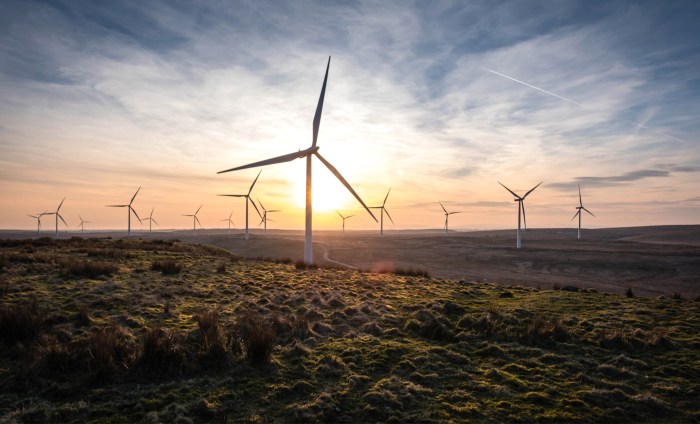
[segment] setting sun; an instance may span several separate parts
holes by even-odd
[[[351,208],[355,210],[359,203],[354,206],[352,202],[358,203],[344,186],[329,172],[317,160],[313,169],[314,175],[312,185],[313,210],[321,212],[326,212]],[[305,178],[299,178],[294,180],[294,205],[301,209],[305,208],[305,186],[306,182]]]

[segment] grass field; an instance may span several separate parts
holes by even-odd
[[[674,296],[655,298],[613,295],[571,287],[544,290],[432,278],[328,269],[309,269],[292,264],[242,260],[222,249],[173,241],[86,240],[76,239],[57,241],[50,239],[0,241],[0,422],[211,422],[327,421],[342,422],[470,421],[479,422],[699,422],[700,412],[700,301]]]

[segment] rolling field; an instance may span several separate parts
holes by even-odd
[[[617,295],[563,284],[561,289],[498,285],[470,278],[448,279],[415,276],[302,267],[294,264],[244,260],[224,249],[175,241],[87,239],[4,240],[0,244],[0,384],[0,422],[272,422],[307,421],[359,422],[454,421],[495,422],[513,421],[588,422],[691,422],[700,420],[700,302],[685,295],[646,297]],[[318,254],[345,262],[334,241],[320,239]],[[394,265],[422,267],[422,263],[393,259]]]

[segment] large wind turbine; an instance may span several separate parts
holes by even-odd
[[[143,222],[142,221],[132,206],[132,204],[135,198],[139,192],[141,187],[139,187],[133,196],[128,204],[116,205],[104,205],[107,207],[123,207],[127,208],[128,224],[128,237],[130,237],[130,230],[131,214],[133,211],[133,213],[141,224]]]
[[[342,230],[344,234],[345,232],[345,220],[354,216],[355,215],[344,216],[337,211],[336,211],[338,215],[342,218]]]
[[[268,219],[267,214],[270,213],[276,212],[280,212],[282,210],[265,210],[264,206],[260,200],[258,198],[258,202],[263,210],[263,212],[262,219],[260,224],[264,224],[264,230],[266,234],[266,231],[267,223]]]
[[[67,227],[68,225],[64,219],[60,214],[59,212],[61,207],[65,200],[65,198],[63,198],[55,212],[47,213],[42,214],[45,215],[55,215],[55,237],[57,238],[59,237],[58,226],[58,222],[59,218]]]
[[[149,221],[149,233],[152,232],[152,223],[156,223],[156,225],[159,225],[156,220],[152,217],[154,210],[154,208],[152,208],[148,218],[145,218],[143,219]]]
[[[576,206],[577,211],[575,215],[572,217],[572,221],[578,214],[578,240],[582,239],[581,238],[581,210],[583,210],[595,217],[595,215],[584,207],[582,203],[582,199],[581,194],[580,185],[578,186],[579,192],[579,198],[580,204],[577,208]]]
[[[221,221],[226,222],[228,222],[228,233],[230,233],[232,223],[234,225],[235,225],[232,220],[232,216],[233,212],[232,210],[228,218],[226,219],[221,220]]]
[[[218,196],[239,197],[244,197],[246,200],[246,223],[245,236],[245,240],[249,240],[248,212],[248,207],[249,201],[253,205],[258,215],[263,218],[254,202],[250,196],[254,186],[256,183],[261,173],[261,170],[251,185],[247,194],[234,194],[220,195]],[[226,170],[221,172],[227,172]]]
[[[386,214],[392,223],[393,224],[394,224],[393,220],[390,216],[387,209],[385,207],[391,188],[390,188],[386,196],[382,205],[378,206],[370,207],[370,209],[379,209],[381,210],[380,219],[380,237],[383,237],[383,216],[385,212]]]
[[[80,221],[81,221],[79,225],[77,225],[81,228],[81,232],[84,232],[84,224],[87,223],[91,223],[88,221],[83,220],[81,216],[79,214]]]
[[[445,222],[444,226],[445,230],[445,234],[448,234],[448,219],[449,215],[460,213],[461,213],[461,211],[453,212],[448,212],[442,204],[440,201],[439,203],[443,210],[445,215]]]
[[[190,214],[184,215],[183,216],[193,217],[193,231],[196,231],[196,225],[198,222],[200,226],[200,230],[202,228],[201,223],[198,219],[197,215],[199,211],[203,205],[200,205],[200,206],[194,214]]]
[[[524,223],[525,230],[527,230],[526,222],[525,213],[524,201],[526,197],[540,185],[543,183],[541,182],[527,192],[522,197],[518,195],[501,183],[500,184],[514,196],[515,196],[514,201],[518,202],[518,230],[517,235],[516,248],[522,248],[521,237],[521,209],[522,211],[522,219]]]
[[[40,233],[41,226],[41,222],[40,220],[42,216],[46,215],[50,215],[49,213],[45,212],[44,212],[37,215],[31,215],[27,214],[27,216],[37,219],[37,233]]]
[[[230,169],[218,172],[221,173],[262,166],[286,162],[302,158],[306,158],[306,199],[305,232],[304,261],[309,264],[313,262],[312,233],[312,156],[315,155],[340,181],[354,196],[363,206],[376,222],[376,219],[374,216],[351,186],[333,166],[318,153],[319,148],[317,142],[324,99],[330,62],[329,56],[326,72],[313,122],[313,128],[312,145],[308,148],[304,150]]]

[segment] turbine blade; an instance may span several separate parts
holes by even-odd
[[[155,219],[151,218],[150,219],[151,221],[157,225],[159,225]]]
[[[541,182],[527,192],[522,198],[524,199],[532,192],[544,182],[542,180]]]
[[[384,213],[385,212],[392,223],[394,226],[395,224],[393,221],[393,220],[388,212],[388,210],[384,209]]]
[[[451,212],[447,214],[449,215],[461,213],[461,211],[455,211],[457,212]]]
[[[196,216],[199,211],[203,205],[200,205],[200,206],[197,210],[194,215]]]
[[[523,220],[524,225],[524,229],[527,230],[526,217],[524,201],[521,201],[522,206]]]
[[[343,219],[345,219],[345,217],[336,210],[336,213]]]
[[[499,182],[497,182],[501,185],[508,191],[517,198],[519,199],[520,197],[507,187],[501,183]]]
[[[323,83],[321,92],[317,106],[313,122],[313,132],[312,147],[316,147],[319,130],[322,112],[325,94],[329,69],[330,61],[331,57],[329,56],[327,67]]]
[[[583,206],[582,203],[582,199],[581,194],[580,185],[578,185],[579,195],[580,204],[581,208]]]
[[[235,197],[247,197],[247,195],[241,195],[235,194],[237,195],[231,194],[218,194],[217,196]]]
[[[251,185],[249,189],[249,191],[247,195],[249,196],[260,175],[262,170],[260,170],[258,175],[257,175],[255,179]]]
[[[446,209],[444,207],[440,201],[439,203],[443,210],[446,214],[448,213]]]
[[[255,203],[250,197],[247,197],[247,198],[251,203],[254,207],[259,216],[262,218],[262,216]]]
[[[345,219],[347,219],[355,216],[356,215],[352,215],[345,217]]]
[[[142,187],[139,187],[136,192],[131,199],[130,203],[128,204],[130,205],[132,204],[135,198],[139,192],[141,188]]]
[[[105,207],[127,207],[130,205],[105,205]]]
[[[595,217],[595,215],[584,207],[582,207],[582,209],[589,213],[591,215]]]
[[[260,205],[264,212],[265,211],[267,210],[265,209],[263,204],[262,203],[259,199],[260,198],[255,198],[258,200],[258,204]]]
[[[245,169],[286,162],[290,161],[306,156],[307,152],[305,151],[299,151],[280,156],[261,161],[256,162],[246,165],[241,166],[218,172],[217,174],[225,173],[227,172]]]
[[[337,177],[340,181],[353,195],[356,198],[375,221],[378,222],[376,218],[362,200],[359,196],[350,185],[342,176],[333,165],[332,165],[316,151],[315,154],[322,163]]]
[[[200,225],[200,229],[202,227],[201,224],[201,223],[196,215],[195,214],[194,218],[196,222]]]
[[[382,206],[384,206],[385,205],[388,198],[389,194],[391,190],[391,188],[390,188],[385,198]]]
[[[228,219],[231,220],[231,219],[233,212],[231,212]]]
[[[32,215],[27,214],[27,216],[37,219],[40,217]]]
[[[276,212],[280,212],[283,210],[271,210],[267,211],[269,213]]]
[[[138,215],[135,209],[129,205],[129,209],[132,211],[139,221],[141,224],[142,222],[142,221]]]
[[[56,211],[57,212],[59,211],[61,207],[65,200],[65,198],[63,198],[63,199],[60,203]]]
[[[577,210],[577,211],[574,215],[570,221],[572,221],[577,217],[580,212],[580,210]]]
[[[62,216],[60,214],[56,213],[56,214],[66,226],[69,226]]]

